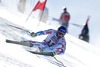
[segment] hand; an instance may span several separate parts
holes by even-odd
[[[37,34],[33,32],[29,34],[33,37],[36,37],[37,35]]]
[[[52,56],[52,57],[56,55],[56,52],[52,52],[51,51],[50,56]]]

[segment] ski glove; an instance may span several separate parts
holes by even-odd
[[[37,35],[37,34],[33,32],[29,34],[33,37],[36,37]]]
[[[45,33],[42,31],[41,31],[34,33],[33,31],[30,35],[33,37],[40,36],[40,35],[44,35]]]
[[[56,52],[50,52],[50,56],[52,56],[52,57],[56,55]]]

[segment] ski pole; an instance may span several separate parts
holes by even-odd
[[[9,26],[22,30],[27,32],[30,33],[30,31],[24,29],[19,27],[8,24],[7,25]]]
[[[64,62],[59,61],[56,57],[53,57],[55,60],[61,63],[63,67],[67,67],[62,63]]]

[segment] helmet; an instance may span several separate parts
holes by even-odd
[[[67,32],[67,31],[66,27],[62,26],[61,25],[58,29],[58,32],[60,32],[64,34],[68,33]]]
[[[64,10],[67,10],[65,7]]]

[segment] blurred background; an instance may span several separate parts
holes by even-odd
[[[99,24],[100,20],[99,18],[100,16],[100,7],[99,9],[100,3],[99,5],[100,1],[98,0],[91,0],[93,1],[89,0],[85,1],[75,0],[76,1],[70,0],[47,0],[44,11],[42,17],[41,22],[42,20],[42,22],[57,28],[58,26],[59,28],[59,22],[53,19],[59,19],[61,14],[63,11],[63,7],[66,7],[68,12],[69,12],[71,17],[70,18],[68,31],[70,31],[67,33],[77,38],[79,37],[79,33],[80,34],[82,29],[86,22],[88,16],[90,16],[90,19],[88,23],[89,29],[90,42],[89,43],[99,48],[100,48],[99,42],[100,40],[100,29],[99,31],[100,25],[99,27],[100,23]],[[33,9],[37,3],[39,1],[37,0],[0,0],[1,5],[6,7],[6,9],[15,15],[21,17],[21,18],[24,17],[19,15],[24,15],[25,18],[26,16],[25,22],[27,18],[30,15],[31,18],[34,18],[39,19],[42,13],[40,10],[33,11],[31,15],[30,14]],[[40,2],[42,2],[45,0],[40,0]],[[26,22],[27,24],[29,23],[27,22]]]

